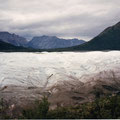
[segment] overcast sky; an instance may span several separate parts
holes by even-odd
[[[120,21],[120,0],[0,0],[0,31],[7,31],[21,35],[25,37],[30,38],[34,36],[49,35],[57,36],[63,38],[78,38],[88,40],[96,36],[97,35],[107,27],[112,25],[115,24]]]

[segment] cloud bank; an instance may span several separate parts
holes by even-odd
[[[112,25],[120,21],[120,0],[65,0],[14,0],[0,0],[0,31],[7,31],[18,34],[25,37],[30,38],[34,36],[47,35],[52,35],[57,36],[63,38],[78,38],[88,40],[96,36],[97,35],[107,27]]]

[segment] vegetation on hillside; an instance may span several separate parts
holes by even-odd
[[[43,99],[40,103],[36,104],[38,106],[34,108],[28,111],[29,110],[24,110],[23,114],[24,118],[41,118],[58,119],[95,119],[106,119],[104,118],[110,119],[114,118],[115,119],[120,118],[120,96],[116,95],[115,96],[99,98],[97,99],[93,102],[85,103],[78,106],[62,107],[57,107],[56,109],[47,111],[49,110],[48,109],[49,103],[48,103],[46,98]]]
[[[82,104],[78,106],[60,107],[60,106],[53,110],[51,110],[49,109],[50,103],[49,103],[47,98],[45,97],[40,101],[36,101],[34,106],[33,106],[30,108],[29,108],[22,110],[20,117],[19,114],[17,118],[32,119],[115,119],[120,118],[120,96],[118,95],[112,95],[114,96],[109,96],[101,98],[97,98],[95,101],[87,103]],[[0,117],[1,119],[6,118],[15,118],[12,116],[8,116],[7,112],[8,107],[2,99],[0,103]],[[4,104],[4,108],[3,106]]]

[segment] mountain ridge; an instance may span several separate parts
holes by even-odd
[[[28,44],[28,46],[33,48],[36,49],[47,49],[62,48],[69,47],[79,45],[85,43],[85,41],[83,40],[79,40],[75,38],[76,39],[67,39],[59,38],[55,36],[50,36],[42,35],[44,36],[39,36],[33,37],[33,38]]]
[[[114,25],[107,28],[97,36],[95,37],[91,40],[81,45],[76,46],[63,49],[63,51],[89,51],[104,50],[120,50],[120,22],[118,22],[118,23]]]
[[[0,34],[0,39],[4,42],[9,43],[15,46],[21,46],[25,47],[27,45],[27,41],[26,38],[20,36],[13,33],[12,33],[1,31]]]
[[[33,39],[27,44],[28,50],[30,47],[30,51],[36,52],[43,51],[56,51],[101,51],[116,50],[120,50],[120,22],[118,22],[118,23],[114,25],[107,28],[97,36],[95,37],[91,40],[87,42],[83,41],[84,40],[72,39],[67,39],[69,40],[57,38],[56,36],[45,36],[47,35],[33,37]],[[74,43],[77,44],[78,44],[78,41],[80,42],[82,41],[81,45],[77,45],[70,47],[70,45]],[[3,31],[4,35],[7,34],[7,35],[9,34],[11,35],[11,34],[7,32],[5,33]],[[70,42],[69,43],[69,46],[66,46],[66,42]],[[0,39],[5,42],[6,42],[5,40],[1,39],[1,35],[0,38]],[[13,34],[12,35],[13,36],[18,36],[14,34]],[[77,40],[77,43],[74,42],[76,42]],[[65,42],[63,42],[64,40]],[[9,43],[8,41],[7,43]],[[62,41],[62,45],[61,43]],[[26,49],[25,50],[26,52]]]
[[[15,46],[9,43],[7,43],[3,41],[0,39],[0,51],[17,51],[25,49],[25,48],[19,46]]]

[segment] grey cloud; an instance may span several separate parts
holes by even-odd
[[[65,0],[67,1],[61,0],[10,0],[0,0],[0,12],[0,30],[12,32],[14,32],[20,35],[30,38],[36,35],[44,35],[42,34],[51,35],[55,35],[59,37],[66,37],[70,38],[72,37],[76,37],[84,39],[90,39],[97,35],[98,34],[104,29],[109,26],[114,24],[119,21],[120,21],[119,12],[120,14],[120,0],[90,0]]]

